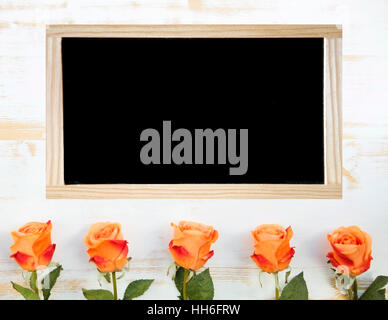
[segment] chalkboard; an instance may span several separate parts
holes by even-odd
[[[62,38],[62,53],[64,134],[64,184],[178,184],[182,183],[291,184],[324,184],[324,38],[205,38]]]
[[[46,193],[47,199],[206,198],[337,199],[342,197],[342,26],[332,25],[49,25],[46,29]]]

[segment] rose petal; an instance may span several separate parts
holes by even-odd
[[[56,245],[54,244],[52,244],[45,250],[39,258],[38,264],[40,265],[38,266],[46,266],[51,262],[53,255],[55,251]]]
[[[17,252],[10,256],[10,257],[15,259],[15,260],[21,268],[28,271],[32,271],[36,270],[36,265],[34,259],[34,257],[23,253],[21,252]]]

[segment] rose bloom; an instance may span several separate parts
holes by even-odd
[[[209,258],[213,257],[214,251],[210,251],[211,244],[215,242],[218,238],[218,233],[212,226],[208,226],[200,223],[186,221],[182,221],[177,225],[171,222],[171,225],[174,229],[174,236],[169,245],[169,250],[173,258],[178,265],[186,269],[197,270],[203,266]]]
[[[25,270],[32,271],[45,267],[50,263],[55,250],[55,244],[51,244],[51,233],[52,225],[50,220],[46,223],[32,222],[27,223],[16,231],[11,232],[14,243],[10,248],[12,253],[11,258],[14,258],[21,268]]]
[[[123,240],[123,236],[121,232],[121,225],[118,223],[103,222],[105,223],[97,223],[92,225],[84,239],[84,241],[88,248],[87,252],[90,257],[90,262],[93,262],[101,272],[112,272],[121,270],[127,262],[128,246],[126,240]]]
[[[285,229],[281,226],[276,224],[265,224],[257,227],[252,233],[255,242],[254,247],[254,252],[251,257],[258,267],[264,271],[270,273],[281,271],[287,268],[295,252],[293,248],[291,248],[289,242],[293,235],[291,227]]]
[[[330,259],[330,263],[336,268],[338,267],[344,274],[346,268],[351,276],[356,276],[366,271],[370,268],[370,261],[372,260],[371,253],[372,238],[369,234],[363,231],[358,226],[352,226],[348,227],[340,227],[327,236],[333,251],[328,253],[327,257]]]

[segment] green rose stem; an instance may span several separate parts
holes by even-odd
[[[183,286],[183,300],[188,300],[187,297],[187,279],[189,274],[189,270],[185,268],[184,269]]]
[[[278,272],[274,272],[273,275],[274,273],[275,283],[275,294],[276,300],[279,300],[280,297],[279,282]]]
[[[358,300],[358,288],[357,279],[355,276],[352,286],[348,291],[348,295],[350,300]]]
[[[357,279],[356,277],[353,283],[354,299],[354,300],[358,300],[358,286]]]
[[[117,285],[116,276],[116,272],[114,272],[116,271],[112,272],[112,276],[113,290],[114,299],[112,300],[117,300],[118,297],[117,292]]]
[[[30,285],[34,292],[39,295],[39,291],[37,285],[37,272],[38,271],[34,270],[31,275]]]

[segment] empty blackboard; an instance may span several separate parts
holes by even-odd
[[[276,185],[325,185],[327,181],[325,166],[325,36],[319,37],[128,37],[62,37],[60,44],[62,87],[63,182],[65,186],[94,185]]]

